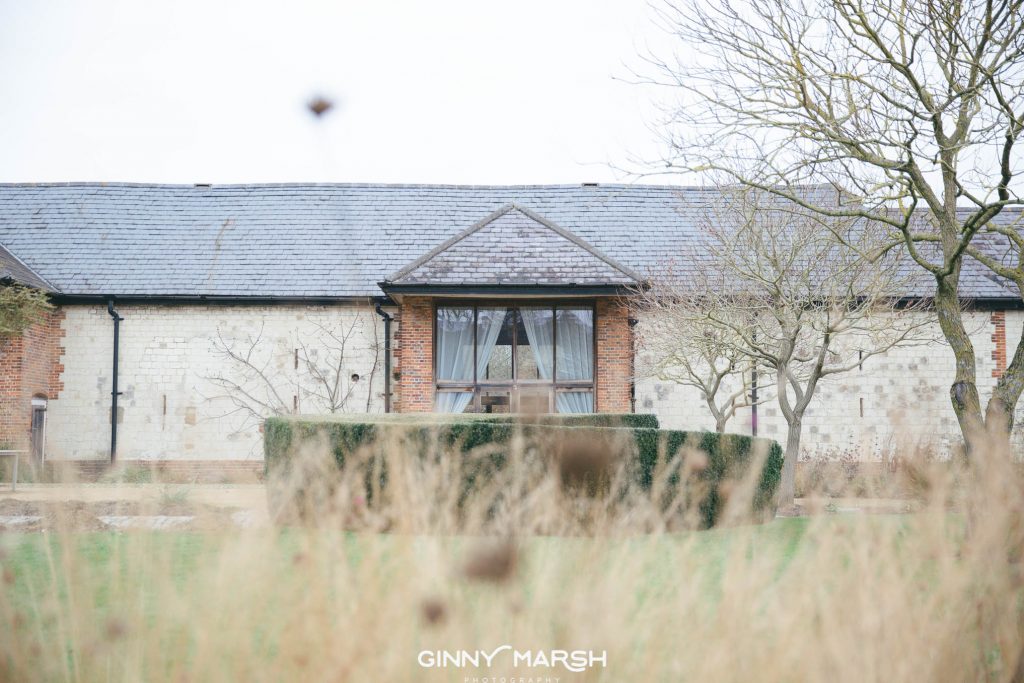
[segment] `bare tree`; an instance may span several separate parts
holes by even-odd
[[[707,172],[722,182],[736,182],[785,197],[826,217],[872,219],[890,230],[890,240],[869,257],[876,258],[889,249],[902,248],[932,282],[938,322],[957,361],[950,399],[967,442],[992,419],[1008,427],[1024,384],[1024,339],[1001,377],[983,416],[976,381],[975,353],[960,308],[960,278],[966,254],[993,265],[977,236],[987,231],[1019,245],[1019,232],[996,218],[1009,207],[1019,206],[1019,138],[1024,126],[1024,0],[667,0],[660,7],[663,22],[689,52],[666,59],[652,58],[658,83],[669,85],[681,96],[671,106],[666,134],[671,152],[664,161],[668,171]],[[1012,275],[1022,270],[1019,248],[1012,262],[995,271],[1019,285]],[[807,185],[832,188],[831,192],[806,193]]]
[[[313,404],[319,411],[328,413],[351,412],[351,401],[355,391],[364,378],[350,370],[353,353],[364,332],[361,318],[355,317],[348,325],[328,326],[314,322],[316,330],[310,341],[299,339],[297,357],[299,364],[310,381],[305,383],[305,395],[313,399]],[[376,338],[376,325],[370,324],[375,334],[370,346],[373,351],[374,360],[369,373],[365,380],[370,386],[366,408],[368,412],[372,393],[372,383],[375,375],[379,351]]]
[[[931,320],[901,297],[907,283],[894,255],[872,261],[860,257],[882,239],[877,228],[861,220],[827,218],[757,190],[722,191],[722,205],[708,211],[702,223],[703,241],[679,259],[685,266],[670,283],[654,280],[647,299],[657,298],[664,310],[671,310],[675,326],[708,330],[724,358],[743,358],[775,374],[775,395],[788,428],[779,504],[793,503],[795,467],[799,455],[804,418],[822,379],[856,369],[871,357],[900,345],[927,341],[925,329]]]
[[[212,343],[213,353],[224,361],[219,372],[204,378],[221,391],[208,398],[228,401],[232,408],[219,417],[242,415],[241,429],[269,416],[307,412],[320,413],[369,412],[372,404],[374,382],[378,373],[380,346],[375,321],[366,322],[365,316],[357,315],[348,320],[325,324],[313,321],[313,332],[298,339],[294,348],[286,348],[279,342],[266,337],[264,324],[257,332],[242,339],[225,338],[219,329]],[[367,353],[373,358],[365,375],[355,372],[357,359],[365,357]],[[361,386],[366,386],[366,404],[356,404],[354,400]],[[372,327],[368,342],[365,327],[368,323]]]
[[[729,328],[694,316],[690,308],[678,304],[688,300],[692,292],[686,291],[688,280],[675,262],[661,265],[658,273],[642,286],[634,288],[630,302],[643,317],[637,328],[638,375],[652,377],[696,389],[706,404],[715,422],[716,432],[724,433],[729,421],[741,410],[771,400],[771,392],[762,390],[756,397],[750,381],[757,365],[755,360],[742,350],[742,340],[732,339],[734,332]]]

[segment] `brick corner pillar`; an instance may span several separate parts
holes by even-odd
[[[395,337],[394,359],[395,369],[399,376],[394,389],[394,411],[403,413],[432,412],[434,404],[433,356],[433,310],[432,299],[425,297],[405,297],[400,305],[397,317],[398,327]]]
[[[65,315],[63,309],[57,308],[45,314],[41,320],[31,326],[18,336],[0,341],[0,447],[8,446],[20,450],[27,449],[31,442],[32,398],[41,397],[51,401],[57,399],[62,388],[62,359],[64,348],[60,345],[64,334],[62,323]]]
[[[598,299],[596,306],[596,397],[595,411],[603,413],[632,413],[631,396],[631,385],[633,370],[633,333],[629,321],[629,310],[626,304],[616,299]]]
[[[1006,318],[1005,311],[993,311],[991,314],[991,322],[993,326],[993,333],[991,339],[994,343],[994,348],[992,352],[992,358],[994,362],[994,367],[992,371],[992,377],[997,379],[1002,376],[1007,366]]]

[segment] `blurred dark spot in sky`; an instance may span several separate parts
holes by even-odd
[[[310,99],[307,103],[307,107],[317,118],[321,118],[327,113],[335,107],[333,101],[325,97],[317,95]]]

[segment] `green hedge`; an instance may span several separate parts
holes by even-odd
[[[469,492],[478,478],[502,469],[507,461],[507,453],[500,446],[508,443],[517,432],[532,443],[566,443],[585,438],[606,440],[611,443],[633,445],[625,450],[635,460],[630,468],[636,484],[645,490],[651,489],[659,464],[668,462],[686,446],[705,453],[708,461],[696,476],[708,485],[699,506],[705,525],[712,526],[718,518],[724,502],[720,486],[723,481],[740,477],[757,444],[767,445],[767,457],[763,467],[754,502],[757,510],[769,510],[781,476],[782,450],[777,442],[740,435],[656,429],[654,415],[616,415],[532,416],[528,419],[512,416],[350,416],[270,418],[265,423],[264,441],[267,472],[273,476],[281,468],[287,468],[294,447],[311,439],[323,439],[327,443],[338,466],[344,467],[348,454],[399,438],[406,448],[423,456],[432,452],[457,453],[462,457],[483,446],[498,445],[483,458],[464,461],[462,491]],[[678,468],[667,479],[669,496],[681,482]],[[386,484],[386,472],[380,472],[380,484]]]
[[[660,457],[665,461],[678,454],[681,449],[688,447],[707,455],[707,465],[699,477],[709,484],[707,496],[698,504],[706,526],[713,526],[724,504],[721,488],[721,482],[741,478],[746,464],[756,452],[756,445],[767,446],[767,452],[754,495],[753,508],[759,511],[773,509],[774,496],[780,482],[783,462],[783,450],[777,441],[741,435],[701,431],[691,432],[675,430],[635,429],[633,433],[639,461],[637,471],[641,487],[651,487]],[[669,486],[678,485],[680,478],[678,470],[669,477]]]
[[[618,413],[576,414],[498,414],[466,413],[457,415],[430,413],[394,413],[378,415],[349,414],[313,415],[301,415],[270,419],[295,423],[336,424],[355,424],[362,423],[407,425],[412,424],[442,424],[476,422],[550,425],[555,426],[580,426],[646,428],[658,429],[660,425],[656,416],[652,414]]]
[[[433,431],[442,426],[450,444],[460,443],[462,453],[486,443],[504,443],[512,434],[511,425],[535,425],[577,427],[615,427],[658,430],[659,424],[654,414],[573,414],[523,415],[463,414],[456,416],[442,414],[422,413],[418,414],[390,414],[370,416],[363,414],[343,414],[268,418],[264,425],[265,470],[269,474],[274,464],[286,457],[296,432],[303,438],[309,438],[321,432],[325,434],[339,463],[343,463],[345,452],[368,444],[375,440],[380,429],[386,429],[390,426],[406,431],[411,427]],[[507,425],[506,429],[483,425]]]

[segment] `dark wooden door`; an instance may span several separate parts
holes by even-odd
[[[45,441],[45,420],[46,410],[45,406],[37,405],[33,405],[32,411],[31,430],[31,453],[33,458],[37,463],[41,463],[44,455]]]

